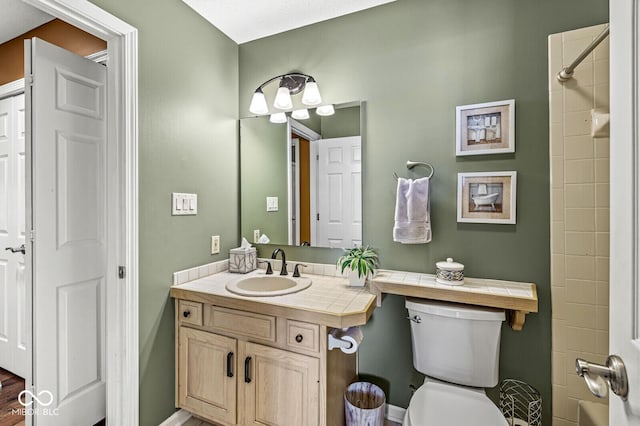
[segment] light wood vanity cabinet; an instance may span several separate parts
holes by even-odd
[[[337,350],[327,351],[327,337],[328,327],[281,316],[270,315],[184,300],[176,300],[176,371],[176,404],[197,416],[219,425],[266,426],[334,426],[344,424],[343,391],[356,377],[356,355],[347,355]]]

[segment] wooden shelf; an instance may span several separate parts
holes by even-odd
[[[538,311],[538,303],[536,285],[532,283],[527,283],[473,278],[465,278],[465,284],[461,286],[451,286],[437,283],[434,275],[398,271],[380,270],[375,278],[370,281],[370,291],[377,297],[377,306],[381,306],[383,294],[393,294],[419,298],[498,308],[507,310],[509,325],[516,331],[521,330],[524,324],[526,314]]]

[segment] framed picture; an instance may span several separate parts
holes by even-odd
[[[456,106],[456,155],[461,156],[506,153],[515,152],[515,99],[500,101],[460,106]]]
[[[499,172],[458,173],[457,222],[479,223],[516,224],[516,171],[503,171]]]

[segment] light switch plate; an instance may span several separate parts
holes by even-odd
[[[255,229],[253,232],[253,243],[258,243],[258,241],[260,237],[260,231],[259,229]]]
[[[217,236],[211,236],[211,254],[218,254],[220,251],[220,236],[215,235]]]
[[[278,197],[267,197],[266,200],[266,207],[267,212],[271,212],[278,211]]]
[[[172,193],[172,215],[197,215],[197,194],[187,193]]]

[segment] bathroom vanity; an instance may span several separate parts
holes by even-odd
[[[313,282],[305,291],[270,297],[252,297],[239,295],[228,291],[225,285],[244,278],[264,276],[264,269],[244,275],[221,272],[176,285],[171,288],[171,296],[175,298],[176,356],[176,405],[208,421],[221,425],[328,426],[344,424],[343,393],[346,386],[356,380],[356,355],[327,349],[327,335],[331,328],[343,328],[365,324],[375,308],[375,297],[365,289],[348,287],[346,278],[303,274]]]

